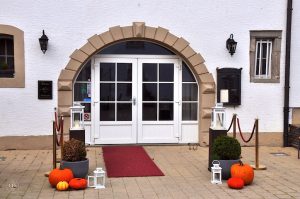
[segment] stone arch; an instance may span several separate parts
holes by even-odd
[[[205,61],[201,55],[201,54],[195,52],[184,38],[175,36],[166,29],[161,27],[154,27],[146,26],[144,22],[134,22],[132,26],[123,26],[125,27],[116,26],[112,27],[107,31],[98,35],[96,34],[89,38],[86,44],[79,49],[77,49],[70,55],[70,59],[67,65],[61,72],[58,79],[58,113],[65,116],[65,128],[67,134],[70,123],[70,116],[69,107],[72,106],[73,81],[75,81],[77,74],[88,60],[95,54],[104,48],[117,42],[129,40],[143,40],[153,42],[163,46],[179,55],[187,64],[196,77],[199,84],[199,97],[200,101],[199,106],[199,140],[201,140],[201,145],[208,144],[208,132],[210,124],[211,111],[211,107],[213,107],[215,102],[215,83],[212,74],[208,72],[207,68],[204,63]]]

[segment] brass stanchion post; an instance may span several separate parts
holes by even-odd
[[[56,155],[56,141],[57,137],[56,132],[55,122],[53,120],[53,169],[57,168],[56,167],[56,161],[57,163],[56,157],[57,153]]]
[[[250,166],[254,168],[252,169],[259,170],[266,170],[266,166],[262,165],[259,164],[259,134],[258,136],[259,132],[259,124],[258,119],[255,119],[255,165],[252,165]]]
[[[233,137],[236,138],[236,120],[237,114],[234,114],[233,117],[233,121],[234,119],[233,124]]]

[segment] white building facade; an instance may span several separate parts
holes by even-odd
[[[65,115],[65,130],[67,134],[70,123],[70,108],[76,101],[86,106],[86,142],[90,144],[196,143],[207,144],[211,109],[217,101],[217,68],[241,68],[240,104],[226,106],[227,126],[229,126],[233,113],[238,114],[243,132],[251,133],[255,118],[259,118],[262,144],[282,146],[283,140],[283,115],[284,93],[285,49],[287,1],[274,2],[269,0],[253,1],[245,1],[237,0],[226,2],[219,0],[209,1],[185,1],[181,2],[167,1],[62,1],[58,2],[25,0],[27,2],[2,0],[1,4],[5,7],[0,13],[0,39],[2,38],[0,57],[2,62],[2,71],[14,68],[12,72],[3,72],[0,78],[0,134],[4,140],[6,136],[48,136],[52,134],[53,109],[57,106],[59,115]],[[292,107],[300,107],[297,93],[298,77],[296,54],[299,48],[297,36],[300,26],[296,16],[293,16],[292,43],[291,76],[291,101]],[[52,99],[38,99],[38,81],[52,81]],[[226,42],[232,33],[237,44],[236,51],[232,56],[226,48]],[[47,51],[43,54],[38,40],[44,30],[49,39]],[[299,3],[295,2],[293,15],[298,15]],[[9,48],[13,39],[13,53]]]

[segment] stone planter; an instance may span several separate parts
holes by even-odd
[[[238,163],[239,163],[239,159],[237,160],[217,160],[220,162],[220,166],[222,169],[222,180],[226,180],[230,178],[231,176],[230,170],[232,165]]]
[[[61,163],[61,168],[67,168],[71,169],[75,178],[85,178],[87,176],[89,168],[89,161],[87,158],[86,160],[73,162],[66,161],[62,160]]]

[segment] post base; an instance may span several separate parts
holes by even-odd
[[[258,167],[255,166],[257,165],[249,165],[255,170],[265,170],[268,168],[264,165],[258,165]]]

